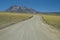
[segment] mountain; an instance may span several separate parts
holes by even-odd
[[[5,11],[10,12],[16,12],[27,13],[39,13],[37,11],[31,8],[28,8],[24,6],[19,6],[15,5],[10,7]]]

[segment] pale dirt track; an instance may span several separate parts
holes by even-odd
[[[58,40],[55,36],[48,31],[49,30],[45,28],[49,25],[44,24],[42,21],[41,17],[39,16],[34,15],[32,18],[24,21],[10,26],[4,29],[0,30],[0,40]]]

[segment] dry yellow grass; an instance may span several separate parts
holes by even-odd
[[[32,18],[32,14],[24,14],[16,13],[4,12],[0,12],[0,28],[3,28],[5,26],[16,23],[17,22],[19,22],[30,18],[31,16]]]
[[[60,16],[58,15],[42,15],[43,18],[46,23],[48,23],[48,24],[53,26],[59,29],[60,29]]]

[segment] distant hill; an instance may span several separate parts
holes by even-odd
[[[60,12],[50,12],[47,14],[60,14]]]
[[[15,5],[10,7],[5,11],[10,12],[16,12],[27,13],[39,13],[37,11],[31,8],[28,8],[24,6],[19,6]]]
[[[60,12],[40,12],[43,14],[60,14]]]

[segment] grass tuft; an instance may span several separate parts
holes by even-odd
[[[60,29],[60,15],[42,15],[43,18],[45,22],[49,24],[50,25],[54,26],[56,28]]]
[[[30,18],[32,17],[32,14],[24,14],[16,13],[4,12],[0,12],[0,29],[3,28],[8,25],[16,23]]]

